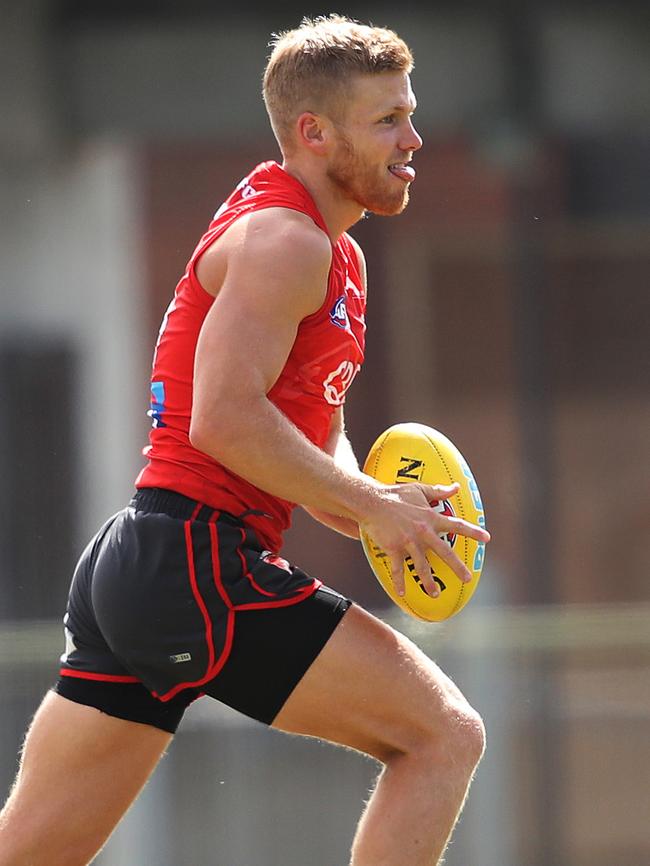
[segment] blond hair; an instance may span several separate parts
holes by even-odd
[[[336,14],[309,19],[304,17],[299,28],[274,35],[270,44],[273,48],[265,70],[263,82],[263,97],[274,133],[283,152],[290,148],[293,123],[303,111],[325,112],[334,115],[340,113],[343,103],[343,92],[352,75],[399,71],[410,73],[413,66],[413,56],[406,43],[391,30],[363,24]]]

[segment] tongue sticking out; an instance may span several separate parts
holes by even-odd
[[[396,164],[389,166],[389,171],[397,177],[407,182],[413,181],[415,177],[415,170],[410,166],[403,164]]]

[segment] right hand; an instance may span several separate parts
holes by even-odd
[[[491,536],[485,529],[460,518],[442,515],[431,508],[431,503],[448,499],[457,494],[460,488],[458,483],[447,485],[431,485],[415,482],[405,484],[385,485],[370,511],[359,523],[359,527],[385,552],[390,562],[392,579],[398,595],[403,596],[405,592],[404,577],[404,559],[409,555],[425,589],[430,596],[437,597],[440,590],[434,579],[426,555],[427,550],[432,550],[454,571],[461,581],[470,582],[472,574],[440,535],[448,533],[460,534],[482,542],[488,542]]]

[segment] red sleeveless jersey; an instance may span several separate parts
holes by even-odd
[[[283,207],[307,214],[324,232],[327,227],[305,187],[273,160],[256,167],[221,206],[194,251],[164,317],[154,355],[149,416],[153,419],[149,445],[143,452],[149,461],[136,480],[136,487],[160,487],[173,490],[212,507],[238,515],[248,512],[246,522],[254,528],[264,545],[273,551],[279,550],[283,531],[289,526],[293,504],[259,489],[190,444],[189,435],[193,388],[193,367],[198,334],[215,298],[202,288],[195,273],[199,257],[242,215],[269,207]],[[322,447],[327,439],[333,413],[345,400],[345,395],[363,361],[365,330],[365,293],[356,252],[349,237],[344,233],[333,247],[326,297],[320,309],[300,323],[294,345],[283,370],[267,396],[315,445]]]

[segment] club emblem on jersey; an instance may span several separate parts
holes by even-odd
[[[344,359],[335,370],[331,372],[323,382],[323,394],[327,402],[331,405],[338,406],[343,404],[345,400],[345,395],[360,368],[360,365]]]
[[[334,304],[329,314],[331,323],[343,329],[349,328],[349,320],[347,312],[345,295],[341,295]]]

